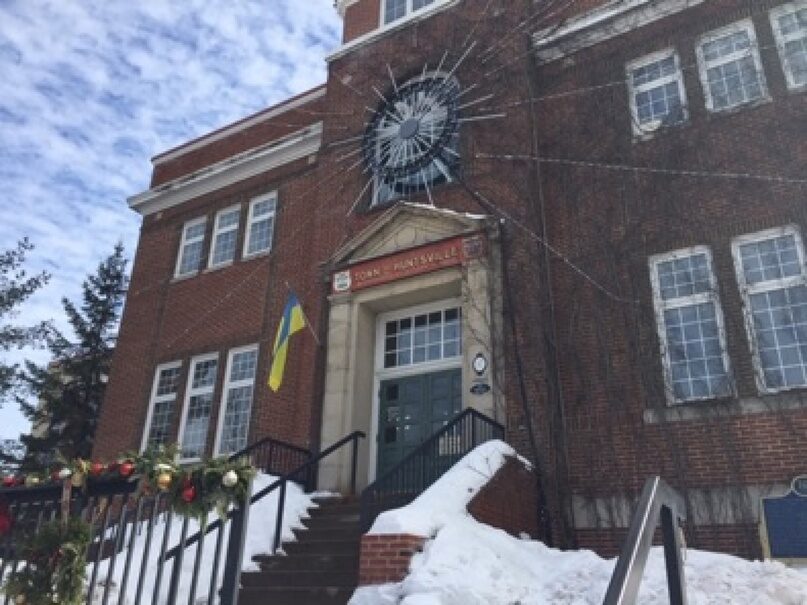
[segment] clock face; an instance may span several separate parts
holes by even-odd
[[[395,89],[380,106],[368,125],[363,142],[364,161],[377,180],[377,203],[426,189],[432,185],[451,180],[451,173],[459,158],[457,150],[459,85],[455,79],[436,74],[418,77]]]

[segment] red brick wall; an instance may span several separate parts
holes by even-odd
[[[517,537],[524,533],[534,537],[539,537],[538,516],[538,494],[535,474],[516,458],[508,457],[504,465],[496,474],[474,497],[468,506],[468,511],[477,521],[503,530]]]
[[[361,540],[359,586],[401,582],[408,573],[410,561],[413,555],[421,550],[426,541],[424,537],[403,534],[399,535],[364,535]]]
[[[381,2],[384,0],[359,0],[347,8],[344,19],[343,42],[346,43],[379,28],[381,13]]]

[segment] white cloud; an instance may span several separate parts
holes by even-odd
[[[321,83],[325,78],[324,54],[338,45],[341,24],[330,0],[235,0],[225,3],[215,0],[145,0],[138,2],[87,0],[81,2],[8,0],[0,5],[0,248],[10,248],[17,239],[27,235],[36,246],[28,266],[33,271],[46,269],[54,275],[50,284],[26,305],[18,320],[28,323],[51,318],[62,321],[61,295],[77,298],[81,281],[120,239],[131,257],[134,253],[140,218],[127,209],[124,198],[147,188],[150,175],[149,157]],[[0,438],[13,438],[28,426],[17,410],[1,409]],[[42,352],[27,352],[27,356],[45,361]]]

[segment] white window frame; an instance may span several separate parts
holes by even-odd
[[[199,237],[188,240],[187,235],[188,230],[193,227],[199,225],[206,225],[207,217],[203,216],[186,222],[183,224],[181,237],[175,270],[175,278],[184,278],[193,276],[197,274],[202,267],[198,267],[196,270],[185,273],[180,272],[185,251],[185,247],[189,244],[201,241],[204,247],[205,232]]]
[[[735,383],[728,352],[725,326],[711,250],[708,246],[700,245],[651,256],[648,261],[650,272],[657,331],[660,347],[667,404],[671,406],[719,399],[735,394]],[[667,339],[667,333],[664,312],[669,309],[685,307],[713,302],[723,362],[729,384],[729,393],[725,395],[713,395],[683,399],[677,398],[673,387],[671,360]],[[677,297],[671,300],[663,300],[657,268],[658,264],[705,253],[709,270],[709,290],[698,294]]]
[[[259,367],[258,368],[259,345],[257,343],[232,349],[228,353],[224,382],[220,399],[219,411],[213,451],[215,456],[225,455],[220,452],[221,440],[225,417],[229,390],[233,388],[238,388],[246,386],[253,386],[252,400],[250,406],[250,419],[254,406],[256,386]],[[256,366],[255,375],[251,381],[243,380],[235,381],[231,381],[231,371],[234,358],[236,354],[249,352],[256,351]],[[249,432],[249,425],[247,429]]]
[[[274,233],[276,228],[278,197],[277,190],[255,198],[250,201],[243,245],[242,258],[246,259],[262,255],[269,254],[274,246]],[[257,222],[261,220],[266,220],[266,216],[272,216],[272,226],[270,238],[270,244],[268,248],[249,253],[248,251],[251,240],[251,230],[253,223]],[[257,204],[267,200],[272,200],[274,203],[274,209],[270,215],[266,215],[256,218],[254,215],[254,210]]]
[[[214,226],[208,260],[208,268],[217,268],[230,265],[234,262],[237,251],[237,241],[233,253],[233,258],[219,263],[214,263],[214,258],[217,247],[218,236],[233,231],[237,233],[240,226],[240,204],[236,204],[221,210],[216,213],[214,220]],[[221,217],[234,211],[238,211],[238,221],[232,225],[222,228],[219,224]]]
[[[778,19],[781,17],[798,11],[807,8],[807,0],[802,0],[781,5],[771,10],[769,15],[774,36],[777,46],[781,65],[784,72],[789,90],[794,91],[807,89],[807,82],[800,84],[796,82],[792,68],[789,64],[785,52],[785,44],[792,41],[802,38],[802,36],[791,35],[785,36],[780,29]]]
[[[178,444],[178,455],[180,463],[198,462],[202,457],[185,458],[182,454],[183,439],[186,426],[190,402],[191,397],[210,393],[214,396],[211,405],[211,419],[216,407],[215,393],[216,385],[219,379],[219,369],[218,365],[216,379],[213,385],[208,387],[192,389],[195,367],[197,364],[212,360],[218,361],[219,353],[210,353],[193,357],[190,362],[188,372],[180,422],[177,438]]]
[[[754,323],[750,297],[755,294],[802,285],[807,285],[807,266],[803,242],[799,228],[795,225],[788,225],[780,227],[761,231],[736,237],[732,241],[732,254],[739,287],[743,301],[743,311],[758,391],[763,394],[772,394],[806,387],[797,386],[767,387],[765,380]],[[747,283],[740,250],[743,245],[760,242],[773,238],[794,235],[796,249],[802,270],[801,275],[794,276],[761,282],[753,285]]]
[[[710,31],[698,40],[696,50],[699,72],[708,111],[715,113],[730,112],[743,107],[769,101],[770,97],[765,72],[760,58],[759,47],[752,19],[744,19],[719,29]],[[708,77],[708,69],[720,65],[731,62],[743,57],[747,52],[751,53],[759,78],[761,90],[760,98],[721,108],[715,108]],[[717,61],[707,62],[704,57],[703,46],[707,43],[728,35],[742,31],[747,32],[749,36],[750,50],[736,52]]]
[[[683,112],[682,120],[668,126],[681,126],[689,121],[688,101],[679,55],[675,48],[671,47],[666,49],[649,54],[632,61],[626,65],[626,75],[629,93],[629,103],[632,120],[633,133],[638,136],[651,136],[655,130],[642,125],[639,120],[636,97],[639,93],[666,85],[673,82],[677,84]],[[633,70],[661,61],[672,56],[674,58],[676,73],[636,87],[633,81]]]
[[[182,368],[182,361],[174,361],[158,365],[155,369],[155,372],[149,402],[143,435],[142,435],[140,452],[144,452],[148,446],[149,437],[155,408],[157,403],[163,403],[173,399],[175,407],[179,398],[179,389],[171,396],[166,395],[158,396],[157,394],[160,378],[163,371]]]
[[[434,10],[437,6],[448,3],[453,0],[434,0],[430,3],[418,9],[413,9],[413,0],[406,0],[406,9],[403,16],[390,22],[386,22],[386,0],[379,0],[380,4],[380,27],[382,28],[395,26],[402,23],[421,14]]]

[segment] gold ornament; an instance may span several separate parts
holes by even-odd
[[[20,605],[24,605],[22,604],[26,603],[26,598],[24,594],[19,594],[15,599],[15,604]]]
[[[162,472],[157,478],[156,482],[159,489],[163,491],[167,491],[169,489],[172,482],[172,478],[171,474],[167,472]]]
[[[85,481],[86,476],[84,472],[78,470],[74,472],[70,478],[71,484],[74,487],[79,488],[83,486]]]

